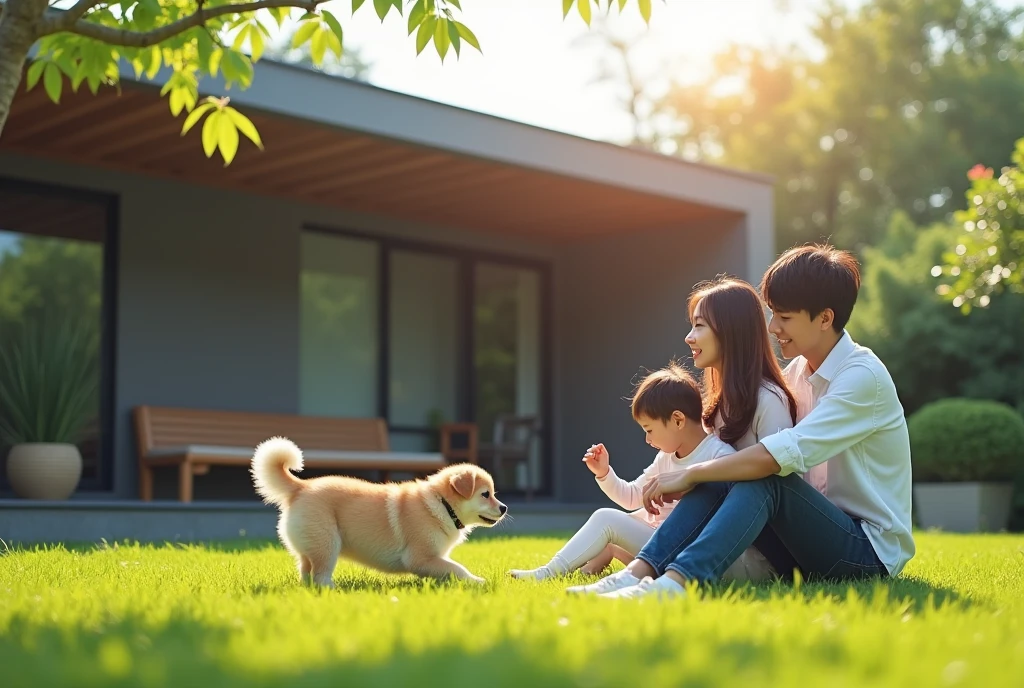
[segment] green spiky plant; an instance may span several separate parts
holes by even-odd
[[[10,445],[29,443],[78,443],[85,427],[94,416],[99,382],[97,348],[94,328],[64,320],[59,323],[46,326],[33,323],[26,324],[4,337],[0,347],[0,442]]]

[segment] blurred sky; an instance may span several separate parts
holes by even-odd
[[[382,25],[369,1],[352,17],[350,0],[335,0],[325,5],[337,14],[345,30],[345,46],[356,46],[373,65],[370,82],[385,88],[589,138],[623,141],[631,132],[631,120],[617,103],[613,87],[594,83],[602,50],[595,46],[580,46],[576,39],[589,31],[574,8],[565,20],[559,0],[463,0],[462,21],[474,31],[483,48],[483,55],[468,47],[457,61],[451,52],[442,65],[432,44],[416,57],[413,38],[406,35],[406,20],[392,11]],[[809,45],[807,29],[819,0],[654,0],[650,28],[644,26],[635,0],[631,0],[622,16],[614,9],[608,21],[610,30],[625,37],[646,38],[633,56],[638,70],[653,79],[698,73],[707,69],[709,56],[732,42],[759,45],[794,42]]]

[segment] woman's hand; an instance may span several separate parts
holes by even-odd
[[[642,496],[644,507],[649,513],[656,515],[660,514],[658,507],[678,500],[696,486],[692,475],[689,470],[684,468],[683,470],[669,474],[656,475],[646,483],[643,489]]]

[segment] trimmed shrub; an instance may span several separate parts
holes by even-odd
[[[912,456],[914,482],[935,482],[1012,481],[1024,471],[1024,418],[1008,405],[988,400],[955,398],[942,400],[925,405],[908,419]]]

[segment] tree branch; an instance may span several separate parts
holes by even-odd
[[[47,15],[43,21],[41,36],[64,31],[90,38],[111,45],[127,47],[142,48],[153,46],[192,28],[204,25],[208,21],[224,15],[237,14],[271,8],[284,7],[294,7],[311,12],[327,0],[257,0],[250,2],[225,5],[207,9],[201,6],[196,12],[182,19],[149,31],[142,32],[105,26],[78,18],[65,27],[64,12]],[[77,5],[89,3],[91,0],[81,0]]]
[[[106,0],[79,0],[72,7],[61,13],[61,22],[65,27],[69,27],[75,23],[91,9],[106,2]]]

